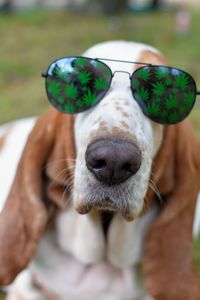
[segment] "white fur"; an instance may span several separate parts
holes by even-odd
[[[196,205],[195,218],[194,217],[193,232],[193,236],[196,238],[200,238],[200,193],[199,193]]]
[[[79,207],[97,206],[103,198],[107,197],[117,206],[117,210],[121,210],[126,209],[130,218],[136,218],[141,211],[144,203],[144,199],[148,186],[152,160],[157,150],[154,139],[151,121],[145,117],[137,103],[133,98],[130,87],[130,79],[128,74],[117,72],[113,78],[110,89],[101,102],[92,109],[77,116],[75,126],[75,134],[77,150],[73,201],[76,209],[79,210]],[[112,137],[113,133],[117,127],[122,135],[126,134],[128,140],[134,142],[140,150],[142,155],[142,163],[138,172],[129,180],[117,187],[110,188],[103,187],[91,174],[85,164],[85,152],[89,144],[95,140],[105,136]],[[118,42],[108,42],[95,46],[88,51],[83,55],[91,57],[99,57],[126,60],[138,61],[140,55],[143,50],[150,50],[156,52],[156,50],[145,45],[141,44]],[[129,64],[118,62],[110,62],[106,61],[113,73],[116,71],[125,71],[132,74],[135,68],[135,64]],[[107,133],[101,133],[101,123],[106,129]],[[125,123],[126,127],[122,128]]]
[[[100,300],[130,300],[137,299],[144,300],[147,296],[144,289],[140,266],[137,265],[141,260],[143,253],[143,242],[148,225],[156,215],[156,209],[152,207],[146,215],[139,219],[129,223],[127,222],[118,215],[114,218],[110,226],[108,236],[108,242],[103,241],[104,249],[102,257],[98,256],[98,261],[93,264],[82,264],[76,257],[76,253],[71,256],[74,240],[75,239],[81,249],[93,255],[93,251],[91,252],[91,248],[99,247],[99,237],[95,234],[96,224],[93,224],[93,229],[88,226],[81,228],[85,221],[85,216],[80,216],[72,209],[62,213],[62,216],[57,223],[57,227],[53,230],[49,231],[41,242],[36,255],[35,259],[30,267],[31,270],[44,286],[50,287],[51,293],[59,295],[59,300],[93,300],[94,298]],[[123,255],[126,263],[122,268],[114,267],[113,263],[106,260],[109,255],[113,258],[118,259],[119,255]],[[19,277],[19,284],[24,281],[27,276],[26,274]],[[65,232],[65,238],[62,242],[62,248],[59,248],[59,239],[64,237]],[[83,231],[81,235],[76,237],[76,233]],[[119,231],[122,233],[119,238]],[[100,226],[97,230],[101,231]],[[132,254],[130,257],[130,249]],[[116,238],[119,239],[117,243]],[[71,234],[68,233],[72,230]],[[27,294],[27,300],[29,299]]]
[[[107,195],[119,203],[128,201],[130,215],[136,217],[140,212],[143,206],[144,197],[147,189],[152,160],[156,152],[151,122],[144,116],[131,94],[129,76],[118,72],[113,79],[111,88],[103,100],[93,109],[76,117],[75,130],[75,139],[77,152],[74,189],[74,193],[72,198],[73,206],[58,216],[54,234],[50,232],[46,240],[42,241],[32,267],[33,272],[45,286],[51,287],[52,292],[59,294],[60,299],[84,299],[85,294],[86,299],[109,300],[142,299],[145,295],[142,279],[139,274],[137,264],[142,260],[143,242],[148,225],[156,215],[153,208],[143,217],[129,223],[119,214],[115,215],[109,227],[107,241],[106,241],[103,233],[100,214],[99,210],[93,210],[90,214],[80,215],[73,209],[78,205],[96,201],[96,194],[100,198]],[[123,122],[127,122],[128,130],[125,130],[131,140],[137,144],[142,154],[142,165],[135,177],[117,188],[109,188],[102,190],[101,186],[91,175],[85,166],[85,152],[87,147],[93,140],[93,136],[100,139],[99,125],[103,122],[107,125],[108,135],[112,136],[113,127],[121,128]],[[125,59],[130,55],[130,59],[136,61],[139,55],[145,46],[132,43],[115,42],[114,44],[106,43],[86,52],[85,56],[94,56],[113,57],[109,51],[115,46],[119,52],[114,58]],[[135,65],[115,63],[110,65],[113,71],[118,70],[133,72]],[[124,117],[122,113],[117,110],[116,106],[120,105],[128,117]],[[51,240],[51,259],[46,257],[47,249],[50,254],[49,246]],[[69,273],[65,273],[69,267]]]
[[[7,197],[16,172],[17,166],[19,161],[25,144],[28,136],[35,122],[35,118],[26,119],[14,122],[8,124],[0,127],[0,137],[5,135],[5,143],[2,150],[0,150],[0,192],[0,212],[1,212]]]
[[[71,205],[67,210],[60,213],[55,222],[55,226],[47,231],[40,243],[35,257],[29,268],[29,271],[22,272],[17,278],[6,300],[47,300],[51,299],[70,300],[152,300],[146,293],[142,276],[140,263],[143,256],[143,242],[149,225],[156,215],[156,207],[151,207],[145,215],[131,222],[127,222],[120,213],[116,213],[109,226],[106,241],[103,233],[99,209],[95,209],[86,215],[79,215],[75,209],[78,205],[92,202],[93,206],[102,197],[106,195],[116,200],[119,207],[121,202],[128,206],[130,217],[136,217],[140,212],[144,203],[144,196],[147,189],[152,160],[158,150],[159,145],[155,144],[152,123],[144,116],[134,100],[130,91],[130,82],[128,74],[116,73],[113,79],[111,88],[105,97],[96,107],[89,111],[78,115],[75,126],[75,136],[77,151],[74,191]],[[142,162],[141,167],[137,174],[116,189],[103,188],[91,175],[85,165],[84,155],[88,144],[96,138],[100,138],[99,122],[103,122],[107,129],[107,135],[112,136],[114,127],[121,128],[124,121],[127,123],[126,135],[137,144],[142,154]],[[146,49],[155,50],[145,45],[132,43],[118,42],[112,42],[97,45],[84,54],[93,57],[104,57],[137,61],[141,51]],[[23,143],[16,143],[16,135],[12,136],[16,144],[6,142],[6,147],[4,157],[5,164],[10,161],[10,156],[13,156],[13,148],[19,145],[19,151],[12,168],[8,168],[11,173],[8,185],[10,185],[24,144],[32,125],[30,122],[29,130],[24,131],[23,126],[18,127],[17,132],[19,136],[24,136]],[[108,63],[113,70],[123,70],[132,73],[135,65],[116,63]],[[41,284],[52,294],[52,298],[47,298],[45,293],[36,289],[32,283],[32,273]],[[127,117],[118,110],[117,105],[122,107]],[[5,197],[8,192],[3,192]]]

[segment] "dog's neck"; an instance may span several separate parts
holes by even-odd
[[[100,211],[96,210],[86,215],[79,215],[72,207],[59,215],[57,220],[58,242],[62,250],[70,254],[75,257],[84,264],[98,263],[100,261],[106,259],[113,265],[118,267],[130,266],[141,261],[143,250],[141,246],[147,230],[149,223],[151,223],[155,215],[155,209],[152,207],[146,214],[132,222],[128,222],[120,215],[115,213],[111,218],[110,214]],[[106,233],[106,239],[105,236],[105,231]]]
[[[141,281],[141,271],[139,267],[143,254],[143,245],[145,236],[149,225],[155,217],[158,209],[153,205],[143,216],[132,222],[127,222],[118,214],[111,215],[101,211],[96,211],[87,215],[79,215],[72,207],[61,213],[56,219],[55,226],[49,229],[40,244],[34,261],[32,265],[32,270],[35,276],[39,278],[41,284],[45,286],[52,286],[52,281],[54,282],[52,291],[56,294],[68,295],[71,286],[76,282],[81,289],[76,288],[77,295],[83,295],[87,290],[88,283],[92,287],[93,278],[98,278],[93,287],[95,293],[99,287],[96,285],[106,285],[109,277],[109,282],[113,280],[113,282],[120,279],[120,284],[124,284],[128,294],[132,294],[134,288],[134,295],[144,291],[144,288],[139,289],[138,280]],[[48,247],[48,256],[45,255],[46,251],[46,247]],[[107,218],[107,223],[103,224]]]

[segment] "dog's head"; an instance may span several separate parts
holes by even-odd
[[[104,210],[119,213],[127,220],[133,220],[142,214],[159,192],[165,201],[162,212],[152,225],[147,240],[147,245],[145,269],[149,283],[149,289],[155,294],[153,282],[163,281],[155,286],[161,288],[170,272],[175,274],[179,267],[174,268],[173,251],[180,250],[182,257],[192,257],[192,249],[186,246],[191,244],[192,218],[194,210],[195,199],[199,186],[198,178],[200,171],[200,164],[198,152],[199,142],[193,134],[187,121],[173,126],[164,126],[153,122],[145,116],[131,93],[129,76],[139,65],[130,63],[124,64],[117,62],[107,62],[114,75],[109,90],[100,103],[91,109],[75,116],[65,115],[51,108],[48,113],[38,120],[28,139],[10,194],[0,219],[0,283],[5,284],[10,282],[19,271],[25,267],[35,253],[37,244],[48,223],[49,217],[55,212],[55,208],[65,209],[70,199],[77,211],[82,214],[88,213],[92,210]],[[126,60],[159,65],[167,65],[164,58],[156,49],[140,44],[117,42],[112,42],[95,46],[84,54],[89,57],[100,57]],[[192,272],[191,260],[186,259],[186,267],[189,271],[185,273],[187,278]],[[162,261],[166,261],[164,268],[160,268]],[[176,232],[183,230],[182,235]],[[181,262],[178,258],[179,266]],[[161,243],[162,247],[158,248]]]
[[[73,200],[75,207],[79,213],[87,213],[93,208],[97,208],[121,213],[128,220],[132,220],[138,216],[144,208],[145,198],[149,183],[152,162],[161,144],[163,133],[163,126],[154,123],[144,115],[134,98],[131,92],[129,74],[132,74],[138,66],[137,64],[125,64],[118,62],[106,62],[110,67],[114,75],[110,89],[101,102],[92,109],[76,116],[75,123],[75,138],[77,154],[76,159]],[[114,42],[95,46],[84,54],[90,57],[100,57],[118,59],[127,59],[138,62],[148,62],[154,64],[166,64],[164,58],[155,50],[146,46],[135,44],[135,49],[132,43]],[[110,52],[116,48],[116,54]]]

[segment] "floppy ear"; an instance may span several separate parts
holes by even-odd
[[[147,236],[145,248],[144,273],[147,289],[152,296],[157,300],[200,300],[200,283],[196,275],[193,262],[193,244],[192,235],[193,219],[196,200],[200,185],[200,142],[194,134],[187,120],[177,125],[166,127],[164,137],[163,144],[156,158],[152,173],[154,174],[154,179],[161,193],[164,202],[161,206],[161,211],[156,220],[152,223]]]
[[[47,225],[49,219],[49,215],[56,206],[63,206],[63,203],[60,204],[58,194],[65,190],[64,180],[66,182],[70,175],[69,172],[65,173],[65,180],[57,175],[58,167],[66,170],[70,169],[68,157],[74,156],[74,149],[72,127],[73,120],[71,116],[67,116],[51,108],[48,113],[39,119],[33,129],[28,139],[18,167],[14,182],[5,205],[4,209],[0,215],[0,285],[5,285],[11,282],[14,278],[29,262],[35,253],[38,242]],[[58,165],[54,164],[53,160],[60,161]]]

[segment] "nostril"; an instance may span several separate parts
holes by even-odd
[[[132,165],[130,163],[126,163],[122,166],[122,170],[126,171],[130,171],[131,173],[132,169]]]
[[[105,165],[107,165],[105,160],[101,159],[97,160],[96,160],[93,165],[93,169],[94,169],[98,170],[103,168],[107,166]]]
[[[141,160],[139,158],[135,160],[132,160],[132,162],[127,162],[122,165],[121,170],[124,170],[122,171],[130,173],[135,174],[140,167]]]

